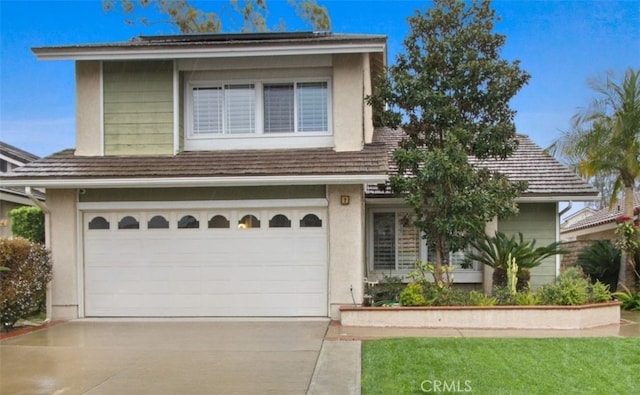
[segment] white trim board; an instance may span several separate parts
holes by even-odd
[[[216,57],[250,57],[296,55],[340,54],[376,52],[385,53],[386,45],[382,43],[370,43],[368,44],[351,44],[297,45],[252,47],[231,48],[227,47],[221,48],[195,48],[191,47],[173,48],[163,48],[149,47],[145,48],[135,47],[111,47],[107,46],[94,48],[70,47],[51,47],[33,48],[32,50],[39,60],[120,60],[133,59],[137,60],[150,59],[182,59]]]
[[[328,199],[320,198],[315,199],[268,199],[246,200],[194,201],[163,201],[141,202],[136,201],[122,202],[79,202],[77,205],[78,210],[83,211],[108,210],[118,210],[141,209],[150,210],[173,209],[220,209],[243,208],[269,208],[284,207],[293,208],[316,207],[328,207]]]
[[[383,174],[362,175],[358,174],[344,175],[311,175],[289,176],[254,176],[240,177],[236,176],[226,177],[177,177],[145,178],[141,177],[129,178],[97,178],[39,179],[2,179],[3,186],[29,186],[33,187],[70,189],[75,188],[96,188],[100,187],[115,188],[189,187],[240,186],[292,185],[305,185],[334,184],[338,185],[380,183],[387,181],[387,176]]]

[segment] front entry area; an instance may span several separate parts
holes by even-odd
[[[325,207],[275,207],[258,209],[244,208],[157,210],[93,210],[83,212],[84,317],[264,317],[327,316],[327,220]]]

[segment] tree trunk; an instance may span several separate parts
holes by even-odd
[[[636,284],[636,278],[637,276],[635,268],[634,255],[635,255],[633,251],[622,251],[619,274],[618,284],[626,287],[631,290],[635,290]],[[634,192],[633,185],[629,187],[625,187],[624,200],[624,215],[630,218],[632,223],[635,219],[634,214],[635,205],[634,204]],[[620,286],[617,288],[622,289]]]

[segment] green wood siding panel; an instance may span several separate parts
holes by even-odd
[[[128,201],[132,202],[157,201],[174,201],[241,200],[264,199],[287,199],[326,198],[326,187],[322,185],[312,185],[310,186],[276,186],[254,187],[231,187],[209,188],[159,188],[137,189],[87,189],[84,194],[79,195],[80,202],[109,202]]]
[[[152,155],[173,153],[173,63],[169,61],[149,61],[119,62],[104,62],[103,67],[104,115],[105,155]]]
[[[556,225],[557,207],[556,203],[522,203],[518,206],[520,211],[517,216],[499,221],[498,230],[509,236],[514,234],[517,237],[518,232],[522,232],[526,240],[536,239],[536,246],[544,246],[556,241]],[[531,287],[536,288],[544,284],[551,283],[555,280],[556,261],[555,257],[551,257],[544,260],[542,264],[531,271]]]

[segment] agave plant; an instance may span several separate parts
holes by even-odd
[[[518,269],[518,289],[525,288],[529,279],[529,270],[540,265],[545,258],[559,254],[565,254],[567,251],[561,248],[561,242],[554,242],[546,246],[536,247],[536,239],[525,241],[522,233],[518,233],[518,238],[513,234],[510,238],[501,232],[496,232],[494,236],[486,235],[470,243],[474,250],[466,254],[465,262],[468,266],[473,262],[479,262],[493,268],[494,272],[493,278],[495,286],[506,286],[507,281],[506,272],[507,266],[510,259],[515,259]]]

